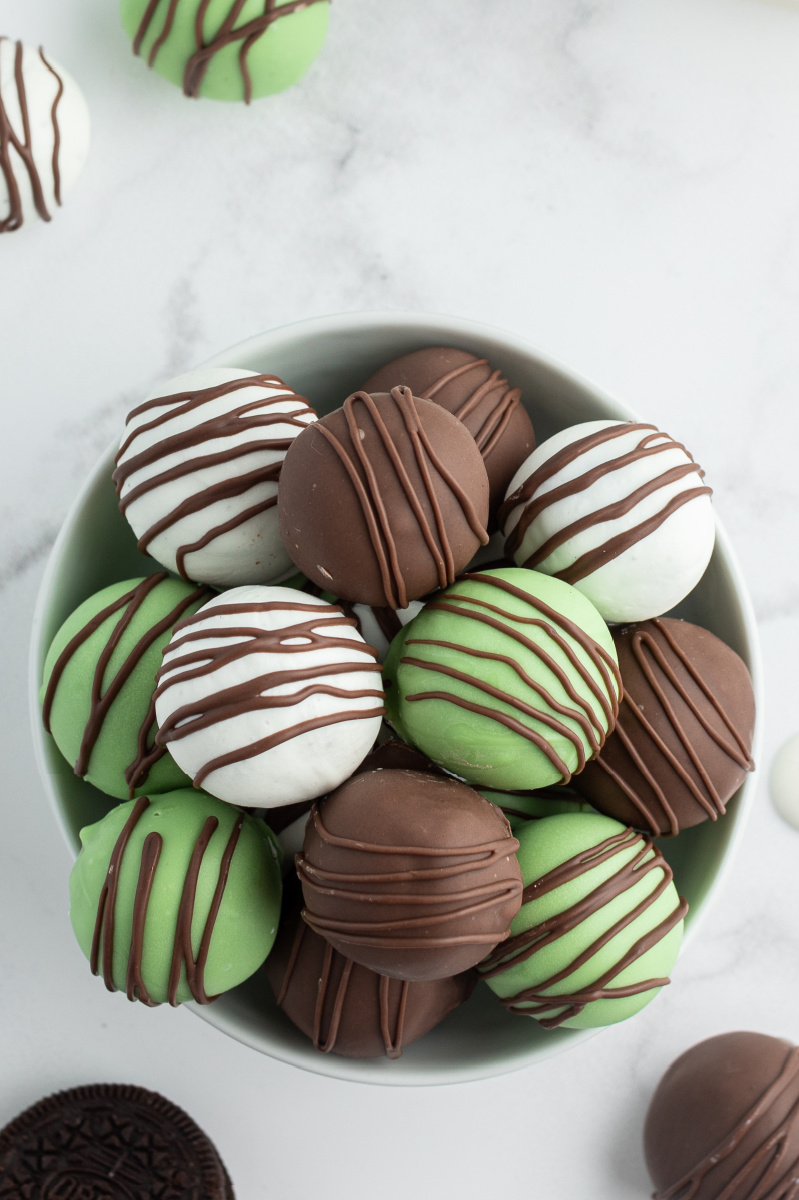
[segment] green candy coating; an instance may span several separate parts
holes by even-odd
[[[245,0],[238,14],[233,0],[209,0],[202,14],[202,42],[198,50],[196,23],[202,0],[158,0],[151,12],[149,0],[119,0],[122,25],[133,42],[135,51],[164,78],[181,87],[187,95],[230,101],[247,101],[282,91],[300,80],[317,56],[325,39],[329,18],[329,0],[310,0],[304,5],[292,0]]]
[[[564,790],[561,796],[555,794],[554,789],[542,794],[516,794],[480,788],[480,793],[487,799],[502,809],[514,833],[522,826],[528,822],[566,813],[596,811],[577,795]]]
[[[682,939],[685,904],[679,900],[668,866],[659,851],[645,836],[597,813],[570,813],[531,822],[515,831],[520,844],[518,855],[526,895],[537,882],[535,897],[523,903],[512,923],[510,937],[477,967],[489,985],[514,1013],[537,1017],[544,1025],[592,1028],[617,1023],[635,1014],[654,998],[675,963]],[[564,997],[562,1006],[548,998]]]
[[[223,856],[238,820],[242,821],[211,935],[201,984],[210,999],[247,979],[266,959],[276,936],[281,897],[280,852],[273,834],[263,822],[193,789],[180,789],[146,801],[142,799],[117,806],[100,821],[81,830],[82,849],[70,876],[70,919],[80,947],[90,963],[101,894],[107,879],[117,875],[117,891],[113,909],[111,990],[130,991],[128,981],[134,913],[146,839],[153,834],[160,834],[161,843],[144,919],[140,972],[147,995],[129,994],[129,998],[161,1003],[170,999],[169,982],[177,938],[179,912],[191,859],[208,818],[217,820],[201,860],[191,913],[191,955],[196,961],[219,879]],[[116,869],[109,874],[109,864],[120,836],[136,805],[144,807],[131,832]],[[175,998],[177,1003],[200,997],[190,988],[183,960]],[[103,925],[107,937],[111,904],[107,902]],[[101,938],[97,972],[103,975]]]
[[[444,768],[475,786],[509,791],[532,790],[565,781],[595,755],[615,721],[620,689],[616,653],[609,629],[593,605],[574,588],[557,579],[521,568],[504,568],[464,577],[432,599],[393,641],[384,667],[387,718],[399,735]]]
[[[150,713],[156,673],[162,663],[162,653],[178,620],[195,612],[211,596],[209,591],[162,574],[112,584],[85,600],[64,622],[52,642],[45,661],[40,699],[44,706],[53,669],[73,639],[79,639],[55,682],[51,705],[45,707],[45,720],[62,754],[83,778],[104,792],[119,799],[189,787],[191,782],[166,751],[158,756],[148,770],[145,762],[132,790],[126,776],[140,760],[139,736],[143,729],[147,748],[152,752],[156,728],[154,714]],[[97,715],[92,692],[99,684],[99,696],[104,698],[97,735],[88,752],[88,762],[81,763],[82,745]],[[101,657],[118,632],[120,636],[99,680]],[[135,665],[117,692],[115,678],[135,657]],[[91,627],[106,609],[109,613],[92,631]]]

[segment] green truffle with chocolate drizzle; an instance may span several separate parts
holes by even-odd
[[[101,975],[109,991],[119,990],[149,1006],[165,1002],[175,1005],[191,999],[204,1005],[250,976],[263,963],[276,937],[281,893],[279,850],[271,832],[262,821],[193,789],[181,789],[152,798],[142,797],[116,807],[100,821],[81,830],[82,849],[70,877],[70,917],[75,935],[95,974]]]
[[[526,569],[509,568],[465,574],[451,587],[433,597],[393,641],[385,665],[387,717],[400,736],[444,768],[475,786],[507,791],[530,790],[568,781],[599,751],[616,719],[621,688],[615,652],[608,628],[587,598],[565,583]]]
[[[120,0],[121,21],[133,44],[133,51],[165,78],[181,87],[186,96],[245,102],[286,89],[298,81],[314,61],[324,43],[329,17],[329,0]]]
[[[666,983],[679,951],[687,904],[677,896],[669,866],[658,849],[643,835],[599,814],[575,813],[548,817],[516,830],[519,843],[518,859],[524,884],[521,909],[511,925],[511,934],[477,968],[510,1013],[535,1017],[545,1029],[560,1026],[591,1028],[620,1022],[646,1006]]]
[[[176,622],[196,611],[213,593],[173,578],[163,573],[112,584],[84,601],[63,623],[47,652],[40,695],[44,724],[67,760],[74,765],[75,773],[106,793],[121,800],[147,792],[154,794],[190,785],[190,781],[162,746],[155,746],[156,723],[154,704],[155,676]]]

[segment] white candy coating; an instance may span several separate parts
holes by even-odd
[[[0,148],[0,232],[12,231],[37,218],[50,220],[79,175],[88,154],[90,138],[89,111],[82,93],[72,77],[47,52],[1,36],[0,41],[0,127],[3,131]],[[29,136],[25,132],[25,112],[27,116]]]
[[[240,587],[219,595],[178,626],[166,651],[155,700],[160,739],[195,784],[226,802],[268,808],[322,796],[348,778],[370,750],[380,729],[384,693],[374,653],[339,607],[288,587]],[[309,721],[318,727],[303,732],[301,726]],[[221,757],[231,761],[215,765]]]
[[[317,416],[305,400],[277,378],[241,369],[206,368],[185,373],[158,389],[129,415],[117,462],[115,480],[122,510],[144,548],[162,565],[188,579],[222,587],[279,582],[296,571],[280,539],[276,501],[279,470],[291,440]]]
[[[794,828],[799,829],[799,733],[792,735],[779,749],[773,761],[769,777],[770,792],[774,806],[783,819]]]
[[[354,603],[351,608],[357,621],[359,629],[365,641],[377,650],[379,662],[384,662],[392,639],[384,631],[379,619],[380,611],[360,603]],[[417,600],[411,602],[406,608],[395,610],[398,622],[402,628],[417,615],[423,607],[423,601]]]
[[[714,514],[702,474],[684,447],[654,427],[614,421],[594,421],[570,427],[541,444],[516,473],[508,489],[502,526],[516,564],[566,579],[586,595],[609,623],[646,620],[668,611],[695,587],[710,560],[715,540]],[[513,495],[538,472],[524,499]],[[589,570],[574,565],[584,557]],[[530,524],[515,547],[527,519]]]

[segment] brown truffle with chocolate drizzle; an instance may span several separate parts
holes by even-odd
[[[278,1005],[319,1051],[355,1058],[381,1057],[400,1058],[403,1049],[427,1033],[472,994],[478,976],[470,970],[451,978],[423,981],[400,980],[383,976],[344,957],[300,918],[301,897],[295,876],[296,894],[287,895],[277,941],[264,967]]]
[[[781,1039],[753,1032],[733,1032],[714,1036],[692,1047],[671,1065],[656,1089],[647,1114],[644,1131],[645,1156],[657,1200],[794,1200],[799,1194],[799,1048]]]
[[[298,435],[285,457],[278,500],[281,535],[285,546],[299,568],[313,581],[339,598],[400,610],[433,589],[447,586],[470,560],[479,545],[487,543],[488,478],[474,439],[459,421],[433,402],[414,398],[408,388],[396,387],[388,394],[374,396],[357,391],[340,407]]]
[[[461,349],[440,346],[425,348],[397,358],[376,371],[362,387],[369,393],[385,392],[398,385],[406,385],[416,397],[432,400],[460,419],[475,439],[487,469],[490,488],[490,510],[492,515],[503,499],[511,479],[535,446],[535,437],[531,420],[521,401],[521,388],[511,387],[499,369],[493,369],[488,360]]]
[[[671,618],[659,618],[623,628],[614,635],[623,685],[623,699],[615,730],[596,759],[574,780],[574,786],[596,809],[652,834],[677,834],[680,830],[723,815],[728,802],[754,764],[750,756],[755,720],[755,705],[751,677],[742,659],[714,634],[688,622]]]
[[[465,784],[421,772],[389,769],[357,775],[312,808],[297,868],[305,899],[304,919],[344,955],[380,973],[401,979],[426,980],[451,976],[471,967],[506,936],[519,905],[522,885],[515,853],[518,844],[500,810]]]

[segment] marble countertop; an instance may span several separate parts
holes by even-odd
[[[463,0],[456,5],[417,0],[334,0],[328,44],[300,86],[247,108],[187,100],[131,56],[113,0],[0,0],[0,32],[43,46],[79,79],[92,110],[94,144],[82,178],[56,219],[2,238],[0,245],[0,608],[3,643],[2,729],[4,834],[0,848],[0,1125],[49,1090],[114,1078],[158,1089],[188,1110],[216,1141],[241,1200],[273,1196],[480,1196],[500,1192],[553,1200],[642,1200],[651,1193],[641,1154],[641,1128],[647,1100],[667,1063],[696,1040],[727,1029],[748,1028],[799,1040],[799,834],[781,822],[768,800],[767,767],[778,746],[798,726],[799,568],[796,553],[799,344],[799,3],[788,0]],[[32,611],[48,551],[79,484],[130,408],[154,385],[256,332],[309,316],[358,309],[417,309],[473,317],[521,335],[684,441],[704,467],[749,583],[762,638],[767,712],[757,805],[725,888],[674,971],[674,984],[636,1018],[533,1068],[485,1082],[428,1089],[381,1089],[308,1074],[237,1045],[187,1011],[150,1010],[107,995],[74,946],[67,915],[69,857],[36,774],[27,717],[27,649]]]

